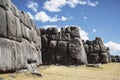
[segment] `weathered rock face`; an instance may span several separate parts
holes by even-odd
[[[77,65],[78,64],[87,64],[87,59],[86,54],[82,41],[80,37],[79,30],[77,27],[72,26],[65,28],[61,28],[61,32],[58,32],[57,28],[53,27],[46,29],[39,29],[41,30],[42,38],[42,54],[43,64],[65,64],[63,65],[73,64]]]
[[[120,62],[120,56],[116,55],[117,56],[111,55],[111,62]]]
[[[84,46],[87,54],[87,57],[88,63],[107,63],[111,61],[110,56],[109,48],[108,47],[104,47],[106,46],[104,45],[102,39],[100,37],[96,37],[96,39],[92,41],[88,41],[84,42]]]
[[[15,71],[22,68],[26,68],[28,58],[29,59],[38,61],[35,63],[38,65],[42,64],[41,51],[41,43],[40,30],[36,28],[35,24],[34,24],[30,18],[25,12],[21,11],[18,10],[10,0],[0,0],[0,72],[8,72]]]

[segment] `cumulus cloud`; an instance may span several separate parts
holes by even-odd
[[[84,41],[89,40],[88,33],[85,31],[80,27],[79,27],[81,39],[86,40]]]
[[[38,4],[37,2],[32,1],[28,1],[27,7],[31,9],[35,12],[37,12]]]
[[[86,5],[94,7],[99,3],[97,2],[92,2],[89,0],[48,0],[50,1],[46,1],[44,4],[43,8],[51,12],[57,12],[61,11],[61,9],[62,7],[67,5],[71,7],[72,8],[74,8],[78,5]]]
[[[96,29],[91,30],[95,33],[96,31]]]
[[[64,21],[69,19],[65,17],[64,16],[60,17],[59,18],[56,14],[54,17],[52,17],[48,15],[43,11],[41,11],[39,12],[35,15],[36,20],[39,21],[43,22],[43,23],[47,22],[51,22]]]
[[[112,42],[114,41],[110,41],[104,44],[106,45],[106,46],[110,48],[110,50],[111,54],[116,55],[120,55],[120,44],[118,43]]]
[[[29,18],[34,19],[34,16],[29,12],[25,12],[31,17]]]
[[[66,0],[48,0],[50,1],[46,1],[44,4],[43,8],[51,12],[57,12],[61,11],[61,8],[66,5]]]

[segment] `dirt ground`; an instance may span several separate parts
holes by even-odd
[[[102,65],[102,69],[96,68],[87,67],[83,66],[69,66],[71,67],[63,66],[57,66],[53,65],[49,66],[41,66],[39,70],[40,70],[40,72],[42,75],[42,77],[39,77],[35,75],[30,74],[29,72],[19,73],[15,74],[17,73],[7,74],[0,74],[0,80],[120,80],[120,63],[108,63],[110,64],[106,64]]]

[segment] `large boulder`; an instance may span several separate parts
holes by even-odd
[[[75,37],[79,37],[80,38],[79,28],[77,27],[75,27],[71,26],[70,29],[71,29],[71,33],[70,34],[71,38]]]
[[[59,41],[57,45],[57,46],[56,50],[57,48],[56,53],[57,57],[56,55],[57,61],[56,59],[57,63],[62,64],[67,64],[66,60],[67,61],[66,59],[68,59],[67,55],[68,57],[68,47],[67,49],[68,42],[64,41]]]
[[[73,62],[71,63],[74,64],[87,64],[87,59],[85,50],[82,42],[80,38],[75,37],[70,43],[69,41],[69,47],[68,45],[69,50],[69,53],[71,57]]]
[[[14,40],[16,40],[16,29],[17,29],[15,17],[11,11],[7,11],[7,22],[8,28],[7,26],[8,30],[8,38]]]
[[[100,62],[100,58],[99,53],[89,53],[91,54],[87,54],[87,59],[89,64],[90,63],[95,64]]]
[[[6,13],[4,9],[0,7],[0,37],[7,37],[7,24],[6,17]]]
[[[16,40],[20,42],[22,41],[22,29],[19,18],[17,17],[15,17],[16,27]]]
[[[11,8],[11,0],[0,0],[0,7],[2,7],[6,10],[10,10],[8,9]]]
[[[0,38],[0,72],[12,72],[16,70],[16,62],[15,64],[16,58],[16,54],[15,47],[16,49],[14,42],[10,40],[2,38]]]

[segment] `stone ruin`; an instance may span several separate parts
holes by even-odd
[[[103,43],[101,38],[97,37],[95,40],[91,41],[86,41],[86,42],[81,39],[78,27],[73,26],[69,26],[65,28],[61,28],[61,29],[60,33],[57,28],[53,27],[45,29],[40,28],[40,29],[37,28],[35,24],[25,12],[21,11],[19,11],[13,3],[12,4],[10,0],[0,0],[0,73],[3,72],[12,72],[17,71],[17,70],[26,68],[28,64],[32,62],[36,62],[37,67],[38,66],[42,64],[45,65],[55,64],[70,65],[78,65],[92,63],[106,63],[110,62],[110,55],[109,48],[106,48]]]
[[[87,40],[86,42],[83,41],[84,46],[87,56],[88,63],[92,63],[96,64],[97,63],[106,63],[111,62],[111,59],[109,49],[110,48],[106,47],[105,46],[103,43],[102,39],[100,37],[96,37],[96,39],[92,41]]]
[[[66,65],[77,64],[75,65],[80,64],[87,64],[86,52],[85,51],[82,41],[80,37],[79,29],[77,27],[71,26],[72,27],[63,28],[62,27],[60,32],[58,32],[57,28],[52,27],[45,30],[46,29],[40,29],[41,31],[42,47],[42,58],[43,64],[62,64]]]
[[[26,60],[30,59],[33,60],[37,60],[37,63],[35,64],[39,65],[42,64],[41,49],[41,40],[40,33],[39,29],[38,29],[30,18],[25,12],[21,11],[19,11],[13,3],[12,4],[10,0],[0,0],[0,72],[12,72],[21,69],[26,68],[27,63],[28,61]]]

